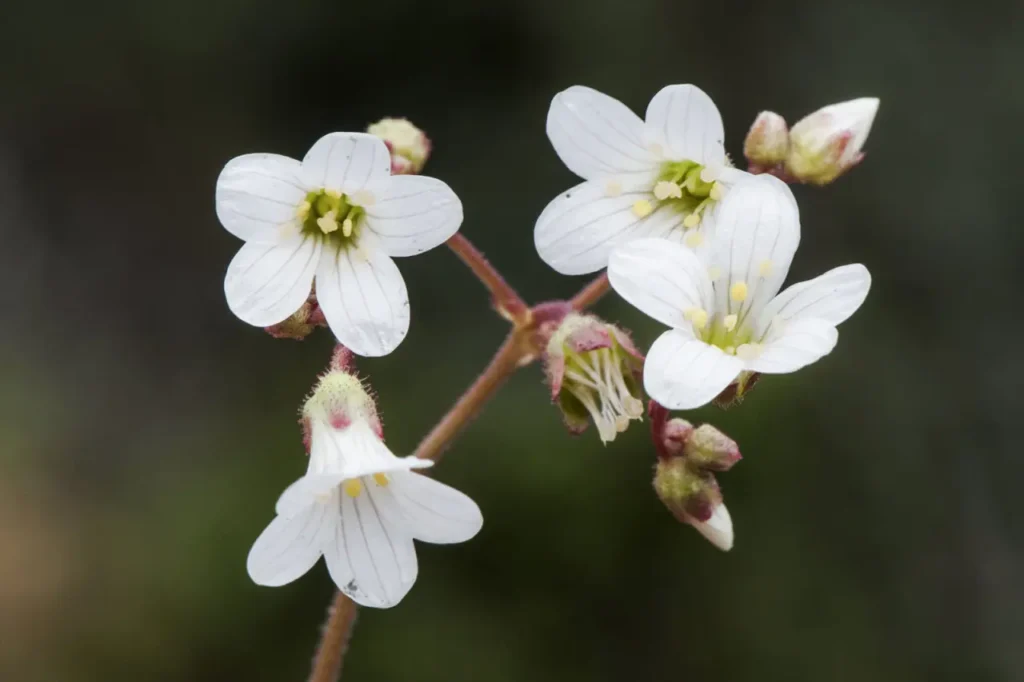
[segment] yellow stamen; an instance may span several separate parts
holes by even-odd
[[[362,482],[358,479],[349,479],[343,482],[343,489],[346,494],[351,497],[354,498],[358,497],[362,491]]]
[[[701,218],[700,214],[696,212],[692,212],[684,218],[683,224],[684,228],[689,229],[695,228],[700,222]]]
[[[730,296],[733,301],[738,302],[742,302],[747,298],[748,292],[748,288],[746,283],[742,281],[738,281],[731,286],[730,291]]]
[[[699,329],[702,329],[706,327],[708,320],[708,313],[703,309],[694,307],[684,311],[684,316],[691,321],[692,324]]]
[[[340,200],[341,196],[339,192],[329,189],[325,189],[323,193],[329,198],[335,200]]]
[[[644,218],[652,213],[653,207],[649,201],[642,199],[635,202],[632,206],[632,210],[635,215],[640,218]]]
[[[723,320],[723,324],[725,329],[730,332],[734,330],[738,321],[738,316],[735,314],[731,314],[726,316]]]
[[[353,223],[351,218],[346,218],[342,224],[342,230],[343,236],[347,238],[352,236],[353,228]]]
[[[372,475],[374,480],[379,486],[387,486],[390,481],[389,477],[383,473],[376,473]]]
[[[307,218],[312,206],[309,201],[303,201],[299,206],[297,210],[297,215],[301,222]]]
[[[714,201],[718,201],[722,199],[723,193],[723,189],[720,183],[715,182],[712,187],[709,194],[710,198]]]
[[[664,200],[671,198],[682,198],[682,191],[680,187],[674,183],[666,181],[659,181],[654,188],[654,194],[657,199]]]
[[[339,226],[338,225],[335,211],[331,210],[326,213],[322,217],[318,218],[316,222],[318,226],[324,234],[328,234],[338,230]]]
[[[723,349],[723,352],[729,355],[735,355],[736,353],[736,348],[732,346],[728,346]]]

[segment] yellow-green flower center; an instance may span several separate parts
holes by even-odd
[[[696,162],[685,160],[668,162],[662,165],[653,188],[654,202],[644,199],[636,201],[632,207],[635,215],[642,218],[663,207],[677,211],[684,216],[683,225],[684,229],[691,230],[698,227],[704,214],[722,197],[723,189],[708,168]],[[695,248],[704,240],[696,230],[687,235],[686,243]]]
[[[316,237],[336,246],[346,246],[356,242],[362,227],[365,210],[360,206],[354,204],[349,196],[332,190],[323,189],[309,192],[299,208],[298,213],[302,233]]]

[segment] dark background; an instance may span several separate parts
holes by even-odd
[[[551,197],[575,182],[544,138],[544,118],[552,95],[570,85],[586,83],[641,111],[662,85],[693,81],[716,99],[734,158],[757,111],[775,109],[791,122],[822,105],[870,94],[882,99],[863,166],[827,189],[796,188],[804,232],[790,282],[859,260],[875,275],[868,302],[843,328],[836,352],[803,372],[763,381],[739,410],[696,412],[739,439],[746,459],[722,479],[738,539],[725,555],[668,515],[649,488],[653,455],[642,425],[603,449],[593,430],[574,440],[564,433],[534,366],[518,375],[450,452],[437,474],[479,500],[487,523],[477,539],[454,547],[420,545],[421,579],[403,603],[391,611],[363,611],[346,665],[347,680],[494,681],[642,680],[902,682],[1024,680],[1023,466],[1014,440],[1021,410],[1022,158],[1024,7],[1019,3],[910,4],[883,0],[743,4],[672,1],[448,3],[315,1],[15,2],[0,8],[0,302],[0,679],[15,682],[304,680],[331,585],[322,564],[288,588],[260,589],[245,574],[245,557],[284,486],[305,469],[295,412],[331,349],[325,332],[303,343],[276,341],[233,318],[223,301],[222,274],[240,243],[218,225],[213,209],[214,179],[227,159],[257,150],[300,156],[325,132],[356,130],[385,115],[406,115],[430,133],[436,148],[426,173],[447,180],[465,202],[465,231],[530,300],[567,296],[585,281],[555,275],[532,251],[533,221]],[[400,263],[412,296],[412,332],[393,356],[360,363],[378,391],[391,446],[407,453],[485,362],[507,327],[489,311],[483,290],[449,252],[439,249]],[[645,348],[661,329],[611,295],[597,311],[632,328]]]

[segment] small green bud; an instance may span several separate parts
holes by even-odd
[[[777,166],[785,161],[789,146],[789,131],[785,120],[782,116],[770,111],[763,111],[756,118],[746,138],[744,145],[744,154],[750,163],[761,167],[770,168]]]

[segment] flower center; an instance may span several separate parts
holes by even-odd
[[[361,205],[357,205],[350,196],[331,190],[324,189],[309,192],[299,207],[297,215],[302,233],[314,236],[338,247],[348,246],[356,242],[362,227],[365,210]]]
[[[669,161],[662,165],[653,188],[654,202],[647,200],[640,200],[634,203],[633,210],[638,217],[644,217],[654,211],[656,207],[665,206],[684,214],[683,227],[688,230],[693,230],[699,226],[703,215],[717,201],[721,199],[724,188],[717,181],[717,174],[709,168],[694,161]],[[695,230],[686,239],[689,246],[696,247],[704,240]]]
[[[760,353],[761,346],[754,338],[754,328],[749,319],[742,319],[736,314],[711,313],[701,308],[688,308],[683,314],[691,322],[696,336],[704,342],[722,349],[725,353],[738,356],[744,359],[752,359]]]

